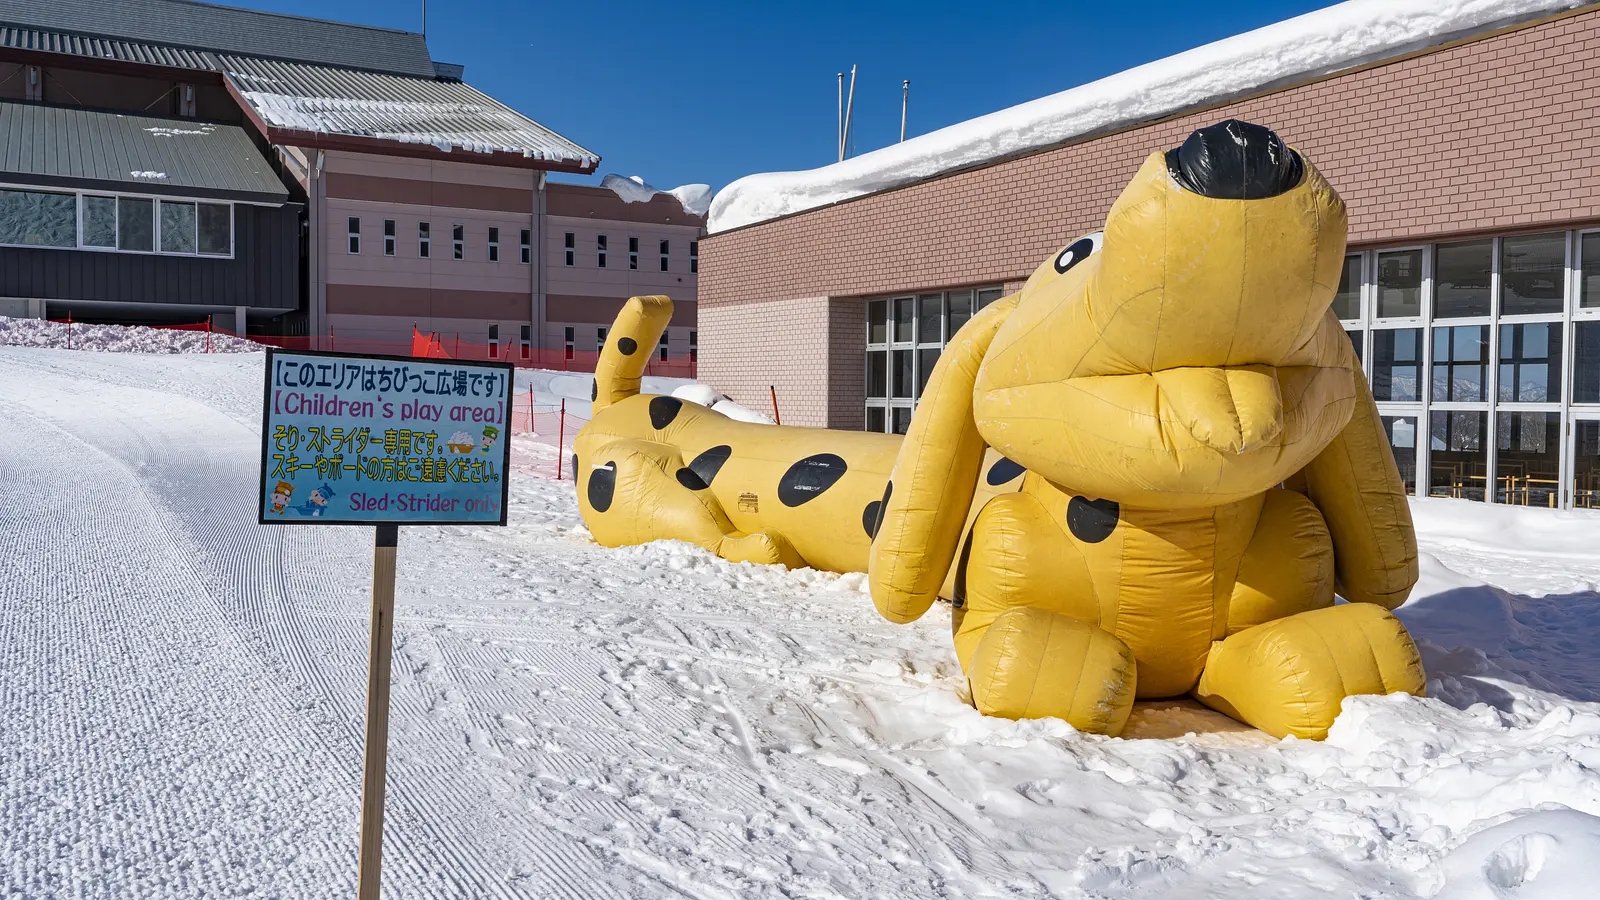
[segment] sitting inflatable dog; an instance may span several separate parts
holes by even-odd
[[[1404,491],[1353,348],[1329,308],[1342,268],[1347,224],[1342,200],[1314,168],[1268,129],[1232,120],[1195,132],[1176,150],[1151,155],[1112,207],[1103,233],[1077,240],[1040,267],[1020,291],[977,314],[953,337],[936,366],[905,437],[742,423],[670,397],[639,395],[640,373],[672,309],[666,297],[633,298],[620,314],[596,372],[595,417],[574,442],[582,514],[597,542],[614,546],[667,538],[690,541],[730,559],[868,573],[874,603],[893,622],[916,620],[942,595],[952,602],[955,647],[980,712],[1012,718],[1058,716],[1085,731],[1119,734],[1136,699],[1186,695],[1274,735],[1322,739],[1348,695],[1425,691],[1424,673],[1414,643],[1390,610],[1405,600],[1417,577],[1416,544]]]

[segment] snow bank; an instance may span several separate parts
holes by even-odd
[[[1447,881],[1444,889],[1434,900],[1532,900],[1536,898],[1574,898],[1593,895],[1600,882],[1600,818],[1570,809],[1554,809],[1525,814],[1475,834],[1444,858],[1442,865]]]
[[[623,177],[615,174],[607,174],[602,180],[601,186],[613,191],[625,202],[647,202],[658,194],[665,193],[676,198],[687,213],[697,216],[706,216],[712,201],[712,190],[708,184],[688,184],[664,191],[651,186],[638,176]]]
[[[151,328],[142,326],[96,325],[74,323],[70,326],[70,349],[110,352],[170,354],[207,352],[207,334],[203,332]],[[0,345],[58,348],[65,349],[69,347],[69,328],[67,324],[36,319],[22,319],[0,316]],[[213,333],[210,337],[210,353],[249,353],[264,349],[261,345],[229,335]]]
[[[811,170],[758,174],[739,179],[720,191],[712,205],[707,230],[714,233],[822,206],[953,171],[1271,87],[1283,82],[1328,74],[1530,18],[1581,6],[1585,0],[1352,0],[1121,72],[1103,79],[964,122],[834,164]]]

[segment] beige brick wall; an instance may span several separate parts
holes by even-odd
[[[824,296],[720,307],[714,311],[701,311],[699,322],[699,366],[696,379],[713,386],[746,407],[771,415],[772,401],[768,386],[777,386],[779,410],[784,425],[827,426],[829,419],[829,375],[833,368],[827,347],[832,323],[830,299]],[[856,351],[857,358],[864,352],[864,342]]]
[[[1447,235],[1600,221],[1600,153],[1596,152],[1600,106],[1600,12],[1589,12],[908,187],[703,239],[700,297],[701,372],[724,391],[783,377],[778,373],[832,371],[827,419],[843,427],[860,418],[861,365],[845,366],[862,317],[844,313],[846,301],[793,301],[786,298],[839,298],[1000,282],[1017,285],[1049,254],[1079,235],[1098,230],[1111,203],[1150,152],[1176,146],[1193,129],[1233,116],[1270,126],[1313,160],[1350,206],[1350,242],[1369,245],[1431,239]],[[748,349],[777,335],[784,337],[771,354]],[[745,373],[774,359],[771,377]]]

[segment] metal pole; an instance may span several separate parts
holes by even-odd
[[[838,122],[836,136],[836,142],[838,153],[838,160],[842,161],[844,157],[844,73],[840,71],[837,75],[838,107]]]
[[[529,419],[529,435],[536,434],[535,425],[534,393],[530,382],[528,389]]]
[[[771,395],[772,406],[773,408],[775,423],[781,426],[781,417],[779,414],[775,391],[775,386],[769,384],[769,391]]]
[[[564,452],[564,430],[565,408],[565,398],[562,398],[560,408],[558,431],[557,480],[561,482],[563,463],[562,459]],[[574,476],[576,481],[577,475],[575,470]]]
[[[856,80],[857,66],[853,64],[845,116],[843,139],[841,143],[841,161],[846,157],[851,135],[853,115],[853,98]]]
[[[358,873],[358,900],[378,900],[381,865],[391,664],[396,556],[398,525],[380,524],[375,529],[366,730]]]
[[[909,92],[909,80],[903,80],[902,112],[900,134],[900,142],[905,141],[908,98]]]

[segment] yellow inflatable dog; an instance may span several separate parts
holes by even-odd
[[[638,395],[641,371],[672,310],[666,297],[633,298],[619,316],[596,373],[595,417],[574,442],[581,511],[596,540],[610,547],[672,537],[693,542],[729,559],[869,573],[873,602],[893,622],[912,622],[942,596],[952,601],[955,648],[980,712],[1013,718],[1059,716],[1082,730],[1117,735],[1136,699],[1186,695],[1276,736],[1324,737],[1347,695],[1424,691],[1425,678],[1415,645],[1390,610],[1405,600],[1417,577],[1415,540],[1404,491],[1353,348],[1329,308],[1342,267],[1346,229],[1344,205],[1317,170],[1265,128],[1231,120],[1193,133],[1179,149],[1152,154],[1113,206],[1103,233],[1076,241],[1040,267],[1020,291],[976,315],[954,336],[935,368],[905,437],[740,423],[676,398]]]

